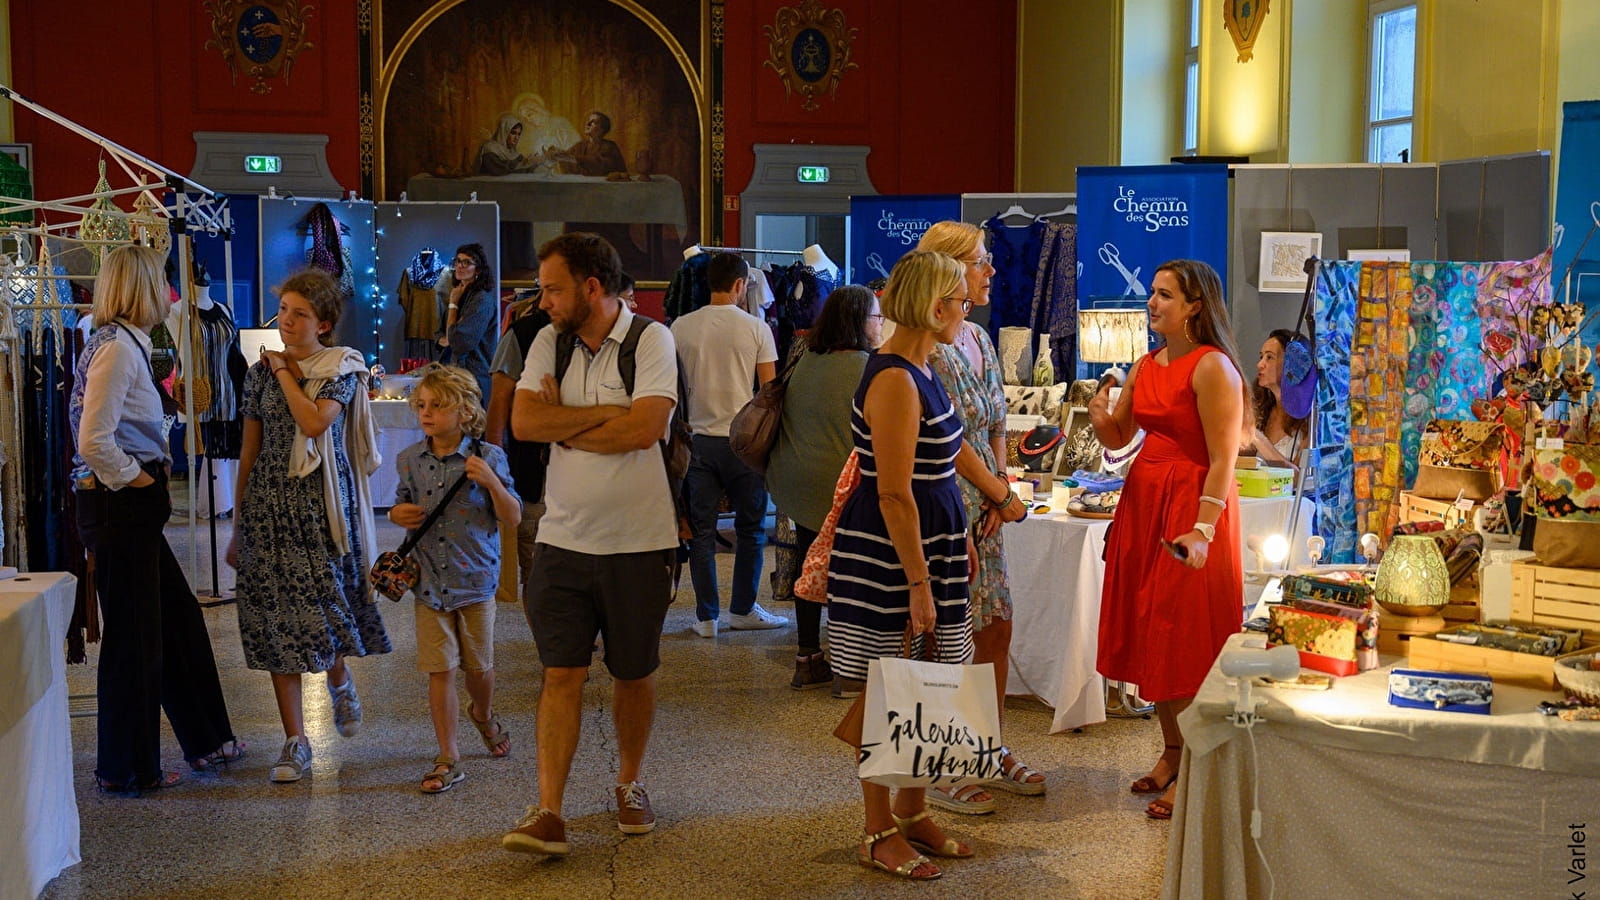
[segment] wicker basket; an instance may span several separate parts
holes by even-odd
[[[1580,652],[1559,657],[1555,662],[1554,671],[1558,683],[1567,693],[1592,706],[1600,706],[1600,671],[1592,670],[1588,667],[1590,659],[1600,654],[1591,648]]]

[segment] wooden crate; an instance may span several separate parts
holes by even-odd
[[[1512,592],[1511,621],[1554,627],[1584,630],[1584,644],[1600,642],[1600,570],[1562,568],[1542,565],[1535,560],[1522,560],[1512,563]]]
[[[1399,520],[1402,524],[1416,522],[1443,522],[1447,529],[1474,527],[1474,516],[1477,506],[1470,510],[1462,510],[1449,501],[1419,497],[1409,492],[1400,492]]]
[[[1555,690],[1554,657],[1440,641],[1433,637],[1418,635],[1405,643],[1409,667],[1456,673],[1487,675],[1495,681],[1549,691]]]
[[[1464,583],[1452,586],[1450,601],[1441,611],[1441,615],[1448,621],[1454,623],[1476,623],[1480,620],[1479,589],[1475,576]]]

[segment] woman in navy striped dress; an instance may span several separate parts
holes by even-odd
[[[948,396],[927,363],[935,343],[951,344],[970,307],[962,263],[940,252],[912,252],[896,263],[880,303],[884,315],[898,325],[894,333],[870,359],[852,404],[852,431],[861,471],[860,485],[841,509],[829,570],[829,627],[835,672],[847,679],[865,679],[870,659],[899,655],[907,624],[915,635],[934,634],[939,662],[961,664],[971,659],[973,640],[968,610],[967,521],[956,473],[978,486],[1008,521],[1026,514],[1005,483],[963,441],[961,425]],[[942,857],[970,857],[969,847],[949,838],[926,815],[924,789],[901,789],[891,804],[890,788],[862,781],[867,823],[857,856],[862,864],[920,881],[940,877],[940,870],[916,850]]]

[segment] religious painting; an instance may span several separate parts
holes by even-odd
[[[422,10],[414,0],[386,0],[370,30],[382,61],[373,104],[373,182],[379,199],[440,201],[493,200],[500,205],[502,273],[513,282],[533,276],[538,244],[567,230],[599,232],[618,248],[627,271],[640,281],[668,280],[681,263],[683,248],[702,241],[711,113],[702,75],[706,63],[692,64],[689,50],[710,47],[703,34],[711,7],[691,2],[700,15],[685,16],[682,1],[658,12],[638,0],[581,3],[509,4],[492,0],[441,0]]]

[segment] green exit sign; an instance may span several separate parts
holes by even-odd
[[[281,157],[273,155],[246,155],[245,160],[245,172],[253,174],[275,174],[281,172]]]
[[[830,179],[830,171],[828,166],[798,166],[797,171],[797,181],[801,183],[827,183]]]

